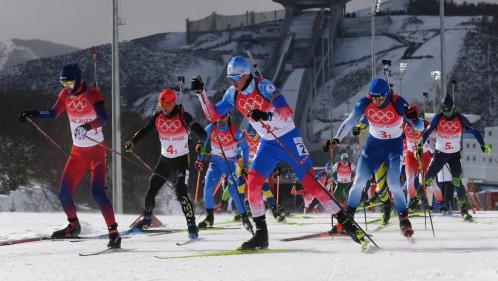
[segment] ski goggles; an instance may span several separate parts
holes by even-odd
[[[61,83],[64,87],[68,87],[75,84],[75,81],[73,80],[60,80]]]
[[[453,107],[443,107],[441,108],[442,112],[449,113],[453,111]]]
[[[243,75],[249,74],[247,73],[241,73],[243,74],[233,75],[227,75],[227,78],[231,81],[239,81]]]

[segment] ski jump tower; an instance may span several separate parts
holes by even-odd
[[[297,71],[301,71],[298,89],[296,89],[297,97],[287,97],[295,103],[294,119],[303,136],[304,141],[313,157],[320,162],[323,155],[319,138],[320,133],[316,133],[312,123],[308,123],[309,119],[314,119],[314,111],[310,109],[314,99],[323,91],[323,85],[332,78],[332,69],[336,40],[340,32],[342,19],[345,14],[346,3],[351,0],[271,0],[280,4],[286,9],[286,20],[288,20],[288,27],[283,27],[289,34],[293,34],[292,43],[284,62],[285,69],[275,82],[283,84],[288,75],[292,75]],[[310,25],[306,20],[310,15],[313,20]],[[274,75],[265,75],[270,78]]]

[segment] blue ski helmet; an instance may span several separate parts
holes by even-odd
[[[251,72],[251,68],[247,61],[241,56],[236,56],[232,57],[227,66],[227,77],[232,76],[240,76],[244,74],[250,74]]]
[[[369,89],[370,96],[375,97],[382,96],[386,96],[389,92],[389,86],[386,80],[380,78],[376,78],[371,80],[370,84]]]
[[[76,91],[80,86],[81,82],[81,70],[78,64],[68,64],[63,67],[60,73],[60,75],[59,80],[64,81],[75,81],[75,84],[73,89],[72,92]]]

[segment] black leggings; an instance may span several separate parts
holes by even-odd
[[[181,205],[185,217],[188,222],[194,222],[195,220],[193,206],[187,192],[187,186],[189,175],[189,160],[188,155],[185,155],[174,158],[167,158],[161,155],[155,168],[157,174],[153,174],[150,178],[149,187],[145,199],[145,203],[144,214],[152,214],[155,204],[155,197],[166,181],[163,177],[167,178],[170,181],[174,181],[174,187],[177,198]]]
[[[450,153],[444,153],[440,151],[436,150],[436,151],[430,163],[426,173],[426,179],[430,179],[434,178],[437,174],[443,167],[443,166],[448,163],[451,174],[453,178],[460,178],[462,173],[461,158],[460,152]]]

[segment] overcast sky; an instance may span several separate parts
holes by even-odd
[[[41,39],[70,45],[81,48],[110,42],[112,33],[112,0],[0,0],[0,42],[13,38],[30,39]],[[120,16],[125,19],[126,24],[120,28],[120,39],[131,39],[162,32],[185,31],[185,18],[198,19],[208,16],[214,11],[220,14],[241,14],[248,10],[261,11],[269,11],[283,8],[279,5],[270,0],[120,0]],[[348,11],[368,7],[373,0],[354,0],[348,4]],[[474,2],[479,0],[467,0],[467,2]],[[498,0],[485,0],[497,2]]]

